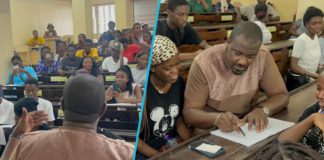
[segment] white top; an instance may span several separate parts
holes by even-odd
[[[2,101],[0,105],[0,124],[15,124],[15,120],[14,105],[13,103],[3,98],[2,97]]]
[[[146,68],[142,70],[140,70],[135,67],[136,68],[131,68],[132,73],[134,80],[134,82],[141,85],[141,87],[144,87],[145,85],[146,77],[146,73],[147,69]]]
[[[242,7],[240,10],[241,14],[247,17],[249,21],[254,21],[254,18],[255,14],[254,9],[256,5],[248,5],[250,6]],[[268,4],[266,4],[268,8],[267,13],[268,15],[272,15],[272,17],[274,17],[279,16],[278,12],[271,6]]]
[[[38,98],[39,105],[38,103],[37,108],[37,110],[42,111],[43,111],[48,114],[48,121],[50,122],[55,120],[53,109],[52,103],[50,101],[40,98]]]
[[[262,31],[263,36],[262,43],[263,44],[271,43],[272,35],[270,31],[268,29],[265,24],[260,21],[254,21],[254,23],[258,25]]]
[[[307,34],[303,33],[295,40],[292,53],[292,57],[298,58],[298,66],[299,66],[304,69],[304,70],[315,74],[320,60],[321,55],[321,51],[319,42],[317,34],[316,36],[315,34],[314,39],[311,39]]]
[[[321,50],[321,55],[320,62],[318,63],[323,64],[324,64],[324,37],[319,37],[319,42]]]
[[[110,72],[116,72],[120,67],[120,58],[116,64],[115,62],[111,56],[106,58],[105,58],[103,62],[102,61],[102,66],[103,70],[108,70]],[[125,57],[123,57],[124,61],[124,65],[127,65],[128,63],[128,59]]]

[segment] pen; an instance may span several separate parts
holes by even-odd
[[[241,128],[240,126],[239,128],[240,132],[244,135],[242,136],[246,136],[242,129]]]

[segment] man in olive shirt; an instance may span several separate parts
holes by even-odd
[[[204,51],[195,58],[191,67],[185,91],[185,98],[183,115],[186,122],[195,127],[200,128],[211,128],[215,126],[225,132],[230,132],[234,130],[240,133],[239,128],[244,122],[248,122],[250,130],[255,124],[257,132],[262,131],[267,125],[267,116],[275,113],[286,107],[288,103],[288,96],[286,88],[282,78],[272,56],[269,51],[265,46],[261,46],[262,38],[262,32],[258,26],[251,22],[242,22],[235,26],[227,43],[214,46]],[[259,85],[263,90],[269,99],[257,105],[253,104],[253,98],[259,90]]]

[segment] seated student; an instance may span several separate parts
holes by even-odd
[[[119,39],[123,37],[123,35],[121,31],[119,30],[115,30],[114,33],[114,40],[119,41]]]
[[[319,9],[315,7],[308,7],[304,15],[303,20],[304,24],[306,28],[306,32],[302,34],[295,40],[291,57],[290,64],[290,68],[289,66],[290,71],[287,76],[287,81],[286,83],[288,91],[292,90],[301,86],[309,82],[309,78],[314,78],[315,80],[318,76],[317,71],[321,55],[321,50],[318,38],[318,34],[322,31],[323,17],[323,12]]]
[[[149,47],[150,47],[152,38],[152,36],[150,32],[144,31],[143,34],[143,40],[144,42],[140,45],[145,45]]]
[[[29,113],[23,112],[23,116],[14,131],[8,143],[10,148],[6,149],[4,158],[9,159],[36,160],[73,159],[86,160],[90,159],[94,160],[111,159],[131,159],[133,154],[134,146],[124,141],[110,139],[96,133],[96,130],[100,116],[104,114],[106,110],[106,106],[104,102],[105,94],[104,85],[91,75],[81,74],[68,79],[64,87],[63,93],[63,97],[61,104],[64,111],[64,117],[63,126],[53,130],[29,133],[32,126],[28,125]],[[81,93],[88,93],[86,94],[79,94]],[[20,138],[23,133],[24,135]]]
[[[143,35],[141,31],[141,27],[140,23],[134,23],[133,28],[134,29],[130,32],[129,36],[130,35],[129,39],[131,44],[137,44],[139,45],[144,42],[143,37]]]
[[[41,58],[39,62],[42,61],[44,61],[46,57],[46,55],[49,55],[47,54],[51,55],[52,55],[52,54],[49,47],[48,46],[44,46],[43,48],[42,46],[40,53],[41,53],[41,57],[39,58]]]
[[[138,142],[138,152],[136,159],[142,160],[156,155],[175,145],[183,140],[190,138],[190,134],[188,129],[182,119],[182,109],[183,105],[185,84],[183,79],[177,75],[180,73],[178,69],[179,65],[179,57],[176,45],[166,37],[156,35],[152,55],[152,60],[150,74],[148,81],[146,103],[143,108],[143,118],[141,128],[140,138]]]
[[[58,62],[54,60],[54,59],[51,54],[46,54],[44,60],[40,60],[36,67],[37,74],[49,74],[58,73]]]
[[[58,40],[56,43],[56,54],[54,58],[54,60],[58,62],[58,63],[62,63],[61,62],[63,58],[64,56],[65,58],[66,50],[66,43],[64,41]]]
[[[66,52],[66,56],[64,57],[59,65],[58,72],[61,74],[74,74],[76,70],[77,70],[81,63],[81,58],[75,56],[75,53],[76,49],[74,45],[73,44],[69,44],[71,45],[67,46]]]
[[[53,106],[51,102],[42,98],[41,98],[37,96],[39,89],[38,85],[38,81],[34,79],[27,79],[25,85],[25,91],[26,97],[33,98],[38,101],[37,110],[42,111],[44,111],[47,115],[48,113],[48,124],[52,126],[55,119],[53,110]]]
[[[136,68],[132,68],[131,70],[133,75],[134,81],[136,83],[141,85],[141,87],[145,87],[146,78],[146,74],[149,55],[149,51],[142,50],[138,53],[137,58],[137,64]]]
[[[37,80],[37,75],[35,71],[32,67],[26,66],[24,66],[20,57],[21,56],[15,55],[11,58],[11,62],[13,66],[13,71],[10,72],[8,76],[7,83],[5,84],[17,85],[21,86],[25,84],[25,81],[30,78],[35,78],[33,79]]]
[[[232,3],[231,5],[231,0],[226,0],[226,2],[227,4],[222,3],[222,1],[218,1],[215,6],[215,9],[214,9],[217,13],[226,12],[236,12],[236,8]]]
[[[93,43],[91,39],[86,39],[84,42],[84,49],[80,50],[77,51],[75,55],[77,57],[83,58],[84,56],[88,56],[94,58],[96,61],[98,58],[98,50],[97,48],[93,48]]]
[[[26,97],[17,101],[14,106],[15,120],[15,125],[19,124],[18,123],[18,122],[22,116],[23,112],[23,108],[24,108],[28,111],[26,112],[33,112],[38,110],[37,107],[39,104],[39,102],[33,98],[27,97]],[[43,122],[44,123],[40,123],[31,130],[31,131],[44,130],[49,130],[49,128],[48,124]]]
[[[137,44],[129,44],[128,40],[125,38],[120,39],[119,42],[123,45],[124,51],[123,49],[122,55],[128,59],[128,62],[133,62],[134,60],[134,59],[138,53],[141,49],[141,46]]]
[[[130,103],[134,104],[141,103],[142,99],[142,95],[140,85],[134,83],[133,77],[130,68],[127,66],[122,66],[117,70],[115,75],[116,77],[116,85],[118,85],[116,89],[117,89],[116,91],[113,85],[109,87],[106,91],[106,96],[105,101],[109,101],[111,103]]]
[[[4,94],[3,92],[2,85],[0,85],[0,124],[13,124],[15,123],[14,114],[14,104],[11,102],[3,98]]]
[[[322,72],[317,80],[317,87],[316,98],[318,101],[317,103],[305,110],[303,114],[299,120],[300,120],[300,122],[294,126],[288,129],[279,135],[278,139],[279,141],[283,141],[288,140],[294,142],[300,142],[312,149],[319,152],[323,158],[324,156],[324,135],[323,137],[324,129],[324,73]]]
[[[111,55],[113,56],[105,58],[103,62],[102,61],[102,66],[101,66],[103,70],[110,72],[116,72],[117,69],[124,65],[127,65],[128,63],[128,62],[127,58],[122,55],[124,54],[121,54],[123,49],[122,49],[123,47],[121,43],[117,41],[113,40],[115,41],[111,41],[109,45],[110,47]]]
[[[267,12],[267,17],[266,22],[279,21],[280,21],[280,18],[278,13],[277,12],[271,5],[267,4],[267,0],[257,0],[257,4],[258,3],[266,4],[268,9]],[[254,11],[255,5],[251,5],[249,6],[244,7],[239,11],[241,11],[241,15],[242,15],[248,18],[249,21],[254,21],[255,19],[255,13]]]
[[[95,77],[101,82],[103,82],[103,77],[99,69],[98,68],[96,61],[91,57],[87,56],[85,57],[81,60],[81,61],[77,71],[76,72],[86,73],[90,74]]]
[[[211,0],[190,0],[188,1],[189,5],[189,12],[192,13],[209,13],[213,11],[213,8]]]
[[[45,41],[43,37],[39,37],[38,35],[38,31],[37,30],[33,30],[32,32],[33,36],[34,37],[30,38],[26,44],[27,45],[31,47],[37,46],[41,46],[45,44]]]
[[[288,31],[291,36],[291,38],[295,38],[300,36],[301,34],[306,32],[306,29],[303,23],[303,19],[299,19],[293,23],[289,29],[289,31]]]
[[[49,23],[47,26],[47,30],[49,30],[45,32],[43,37],[46,38],[54,38],[58,36],[55,29],[54,28],[53,24]]]
[[[99,44],[103,45],[107,43],[109,43],[109,41],[114,40],[115,23],[116,22],[110,21],[109,21],[108,24],[108,30],[101,35],[98,41]]]
[[[76,44],[76,50],[83,50],[84,48],[84,41],[87,39],[85,34],[82,33],[78,35],[78,44]]]
[[[270,31],[268,29],[265,24],[265,20],[267,15],[267,5],[266,5],[262,3],[259,3],[255,6],[255,10],[256,20],[253,22],[259,26],[263,34],[262,44],[264,44],[271,43],[272,35]]]
[[[178,47],[185,44],[192,44],[199,45],[200,47],[205,49],[210,47],[210,45],[208,45],[206,41],[201,40],[197,33],[187,21],[189,12],[187,11],[189,10],[188,3],[186,0],[169,0],[168,3],[168,7],[167,12],[168,16],[166,20],[159,20],[157,26],[156,34],[159,35],[165,36],[167,37],[175,43],[177,47]],[[184,53],[179,55],[181,60],[192,60],[200,51],[193,53]]]
[[[143,34],[145,32],[150,32],[149,29],[149,28],[148,24],[142,24],[142,30]]]
[[[318,69],[319,73],[323,71],[324,71],[324,31],[323,33],[324,29],[324,25],[323,24],[323,29],[321,34],[319,36],[319,42],[321,50],[321,56]]]
[[[218,128],[224,132],[236,131],[240,133],[239,127],[245,123],[249,123],[249,128],[255,127],[257,132],[260,132],[267,127],[268,116],[280,111],[287,106],[289,97],[283,80],[272,56],[267,48],[262,45],[262,31],[255,23],[245,21],[235,25],[228,40],[225,44],[216,45],[209,49],[205,50],[194,59],[190,69],[185,91],[184,109],[183,113],[185,121],[194,127],[207,129],[214,127]],[[267,96],[267,99],[256,105],[253,100],[261,88]],[[244,116],[241,120],[241,116]]]

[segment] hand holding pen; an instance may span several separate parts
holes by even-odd
[[[243,123],[242,122],[237,116],[230,112],[226,112],[224,113],[219,113],[216,118],[214,124],[216,126],[223,132],[229,132],[236,131],[236,132],[241,134],[245,136],[245,134],[240,127]]]

